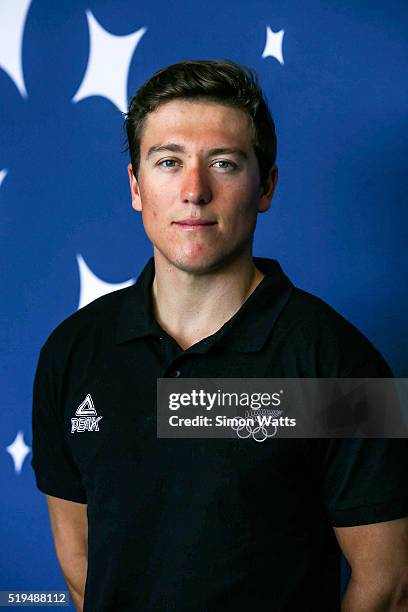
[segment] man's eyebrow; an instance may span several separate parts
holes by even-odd
[[[153,154],[157,152],[167,151],[179,153],[184,153],[186,149],[182,146],[174,143],[166,143],[168,144],[160,145],[154,145],[150,147],[147,153],[146,159],[147,159]]]
[[[237,155],[239,157],[245,160],[249,158],[246,152],[239,148],[233,147],[221,147],[219,148],[211,149],[208,153],[209,156],[213,156],[229,154]]]
[[[185,147],[182,146],[175,143],[168,143],[161,145],[154,145],[150,147],[147,153],[146,159],[148,159],[151,155],[155,153],[168,151],[178,153],[185,153],[186,151]],[[244,160],[248,159],[248,156],[246,152],[239,148],[233,147],[218,147],[208,151],[207,156],[211,157],[213,156],[230,154],[235,155],[239,157]]]

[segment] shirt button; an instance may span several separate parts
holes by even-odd
[[[170,374],[171,377],[179,377],[181,373],[179,369],[172,371]]]

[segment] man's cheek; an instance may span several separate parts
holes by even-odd
[[[146,201],[143,207],[144,219],[147,223],[150,220],[154,220],[156,219],[158,214],[157,209],[157,207],[151,204],[146,204]]]

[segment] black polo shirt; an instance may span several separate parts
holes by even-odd
[[[408,514],[406,444],[404,440],[270,439],[261,444],[252,440],[216,439],[158,439],[156,435],[156,381],[158,377],[386,377],[392,374],[380,354],[354,327],[322,301],[294,287],[275,260],[253,258],[256,265],[266,276],[239,310],[218,332],[184,350],[154,321],[150,291],[154,275],[154,260],[149,261],[135,285],[101,297],[68,318],[53,332],[42,348],[34,386],[33,431],[33,465],[39,489],[49,495],[87,504],[89,532],[88,571],[85,596],[85,611],[231,611],[263,608],[275,612],[339,611],[340,551],[332,528],[391,520]]]

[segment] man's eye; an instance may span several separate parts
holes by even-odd
[[[227,160],[219,160],[215,162],[212,165],[220,169],[226,169],[226,170],[230,169],[232,170],[236,168],[237,167],[235,163]]]
[[[166,168],[171,168],[175,167],[176,163],[177,163],[176,160],[170,159],[165,159],[165,160],[160,161],[158,165],[163,167]]]

